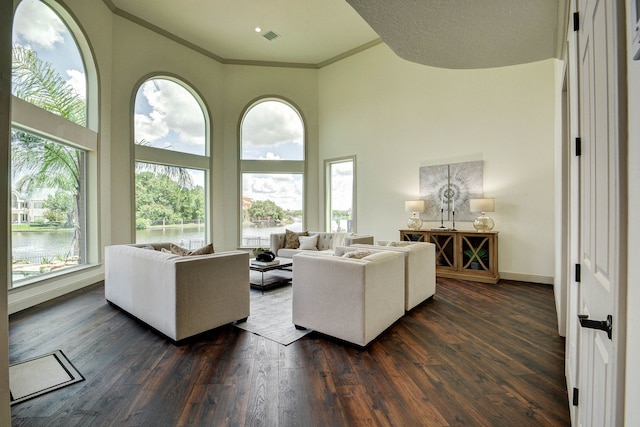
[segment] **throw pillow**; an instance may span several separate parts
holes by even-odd
[[[355,250],[353,251],[347,252],[341,257],[348,258],[361,259],[367,256],[372,254],[372,252],[365,250]]]
[[[174,254],[173,253],[172,251],[165,248],[161,248],[161,252],[166,253]]]
[[[299,249],[304,250],[312,250],[317,251],[317,247],[318,235],[313,235],[315,236],[299,236]]]
[[[387,246],[394,247],[404,247],[408,246],[412,244],[411,242],[400,242],[390,241]]]
[[[196,255],[213,254],[214,252],[213,244],[211,243],[207,245],[198,249],[191,251],[190,251],[188,255]]]
[[[182,256],[184,256],[188,255],[190,251],[188,249],[184,248],[181,247],[172,243],[170,245],[170,249],[171,253]]]
[[[298,233],[287,229],[285,231],[285,249],[298,249],[300,245],[299,236],[308,236],[308,231]]]
[[[143,245],[142,249],[151,250],[155,250],[155,249],[152,245],[148,244],[144,246]]]

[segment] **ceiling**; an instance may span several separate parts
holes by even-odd
[[[384,41],[396,54],[405,59],[427,65],[446,68],[484,68],[518,64],[558,57],[565,30],[558,22],[565,22],[565,0],[272,0],[102,0],[115,14],[151,29],[223,63],[266,63],[275,65],[318,68]],[[270,31],[280,36],[270,41],[263,36]],[[263,31],[255,32],[257,26]]]

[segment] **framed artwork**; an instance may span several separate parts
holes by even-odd
[[[433,221],[440,220],[440,209],[444,211],[444,220],[452,220],[451,212],[455,209],[455,221],[474,221],[478,213],[471,213],[469,207],[469,198],[481,198],[483,194],[483,161],[477,161],[467,162],[420,167],[419,177],[420,181],[420,198],[425,200],[425,211],[422,215],[423,219]]]

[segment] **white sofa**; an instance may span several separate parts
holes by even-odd
[[[387,246],[363,244],[357,244],[347,247],[342,247],[336,248],[335,255],[342,255],[347,252],[362,249],[369,250],[373,252],[382,251],[395,251],[403,254],[405,263],[405,310],[408,311],[432,296],[436,293],[435,254],[435,245],[431,243],[427,243],[389,242],[392,246]]]
[[[293,249],[285,248],[285,237],[286,233],[272,233],[270,236],[270,250],[279,257],[286,258],[292,258],[296,254],[306,252],[315,252],[326,255],[333,255],[335,248],[339,246],[348,246],[355,243],[372,244],[374,240],[373,236],[367,235],[357,235],[341,232],[328,232],[308,231],[309,237],[318,236],[316,244],[312,249]]]
[[[162,248],[169,249],[170,243],[151,244],[155,250],[144,249],[148,244],[106,246],[105,251],[105,299],[175,341],[179,341],[208,330],[239,320],[246,320],[250,313],[248,253],[243,251],[231,251],[205,255],[183,256],[162,252]]]
[[[293,325],[313,330],[364,347],[402,316],[404,315],[404,258],[400,252],[381,251],[360,259],[331,256],[316,256],[302,252],[294,256],[292,314]]]

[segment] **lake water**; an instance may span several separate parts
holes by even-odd
[[[14,259],[25,259],[32,263],[40,263],[43,258],[52,259],[59,257],[63,258],[72,253],[73,230],[59,230],[57,231],[44,231],[12,232],[12,254]],[[136,231],[136,239],[138,243],[171,242],[192,249],[203,247],[205,240],[205,229],[204,225],[194,226],[155,228]],[[262,228],[248,227],[244,231],[245,238],[242,246],[250,247],[269,247],[269,237],[271,233],[284,232],[285,227],[266,227]],[[301,227],[300,220],[286,226],[288,229],[300,231]]]

